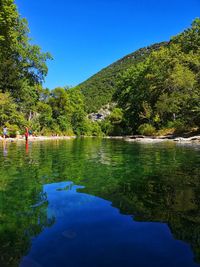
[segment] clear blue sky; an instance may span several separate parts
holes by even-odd
[[[200,16],[200,0],[59,0],[55,1],[47,0],[34,0],[30,1],[16,0],[21,15],[27,18],[31,32],[31,36],[36,44],[40,45],[44,51],[48,51],[53,55],[54,60],[48,63],[49,72],[44,85],[51,89],[58,86],[73,85],[78,84],[108,65],[139,48],[158,42],[169,40],[170,37],[182,31],[190,25],[193,19]]]

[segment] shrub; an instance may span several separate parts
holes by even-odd
[[[174,128],[164,128],[160,129],[157,133],[157,137],[158,136],[173,135],[175,130]]]
[[[50,129],[45,127],[44,126],[40,132],[37,132],[35,133],[37,137],[38,134],[44,136],[52,136],[53,135],[53,131]]]
[[[112,112],[108,118],[112,124],[120,124],[123,118],[123,113],[121,109],[119,108],[115,108]]]
[[[74,133],[72,129],[70,128],[62,132],[62,135],[67,136],[74,136]]]
[[[102,121],[101,120],[100,125],[102,133],[106,135],[107,136],[109,136],[112,132],[114,127],[113,126],[109,120],[107,119]]]
[[[103,133],[102,132],[101,128],[99,124],[94,122],[92,126],[92,135],[95,136],[102,136]]]
[[[186,125],[184,121],[180,120],[176,120],[174,121],[169,121],[168,123],[168,127],[170,128],[174,128],[174,133],[179,134],[183,133],[188,131],[189,129],[188,125]]]
[[[140,125],[138,129],[138,131],[140,134],[148,136],[153,135],[155,134],[156,130],[151,124],[146,123],[141,125]]]

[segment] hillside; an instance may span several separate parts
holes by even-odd
[[[124,57],[110,65],[91,77],[83,83],[79,84],[75,89],[80,89],[85,98],[85,102],[87,109],[88,113],[97,111],[104,105],[111,101],[113,94],[116,89],[116,84],[118,75],[130,67],[146,59],[146,58],[152,51],[157,50],[162,46],[166,46],[168,42],[161,42],[163,43],[158,43],[138,50]]]

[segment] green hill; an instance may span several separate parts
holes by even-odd
[[[110,102],[114,93],[116,90],[116,84],[118,75],[133,65],[146,59],[146,58],[152,51],[157,50],[162,46],[166,46],[168,42],[161,42],[163,43],[158,43],[138,50],[124,57],[110,65],[91,77],[87,80],[77,86],[76,89],[79,89],[85,97],[85,105],[88,113],[97,111],[104,105]]]

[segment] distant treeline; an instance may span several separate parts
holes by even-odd
[[[75,88],[57,88],[51,91],[41,86],[48,71],[46,61],[52,59],[50,53],[43,53],[38,45],[33,45],[29,37],[29,28],[26,20],[19,15],[16,5],[13,0],[0,0],[0,127],[7,127],[11,136],[14,136],[17,131],[23,131],[26,125],[37,134],[49,135],[53,134],[72,135],[121,135],[137,133],[148,134],[179,132],[199,127],[200,123],[200,19],[194,20],[190,28],[172,38],[169,42],[165,42],[141,49],[114,63]],[[105,120],[98,122],[91,121],[88,117],[88,113],[97,112],[104,104],[115,102],[112,112]]]

